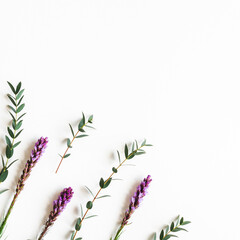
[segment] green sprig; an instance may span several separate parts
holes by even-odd
[[[108,188],[111,183],[113,179],[113,175],[118,173],[119,168],[125,164],[127,160],[129,160],[138,155],[144,154],[146,153],[142,148],[146,146],[152,146],[151,144],[147,144],[145,139],[141,144],[140,146],[137,142],[137,141],[133,142],[131,147],[130,149],[126,143],[124,149],[125,158],[122,162],[119,151],[117,151],[118,158],[119,162],[118,166],[112,168],[112,172],[109,177],[105,180],[101,176],[99,183],[100,188],[99,188],[98,192],[94,195],[92,191],[87,187],[86,188],[93,198],[92,200],[87,202],[86,206],[86,210],[84,214],[83,213],[82,204],[81,207],[81,217],[80,217],[76,220],[75,229],[72,233],[70,240],[79,240],[83,238],[79,238],[75,239],[77,234],[80,230],[82,226],[83,220],[89,218],[94,217],[97,215],[87,216],[88,212],[92,209],[94,205],[93,205],[96,200],[101,198],[110,197],[110,195],[105,195],[99,196],[102,190]]]
[[[181,231],[187,231],[186,229],[181,226],[183,226],[192,223],[189,221],[185,221],[183,217],[178,216],[176,220],[171,223],[171,224],[166,226],[165,228],[161,230],[159,238],[159,240],[167,240],[173,237],[178,237],[174,234],[173,233]],[[153,239],[154,240],[156,240],[157,235],[155,232]]]
[[[22,101],[24,97],[23,93],[25,89],[22,89],[22,85],[20,81],[14,89],[13,85],[9,82],[7,82],[12,92],[9,94],[7,96],[10,101],[10,105],[8,105],[9,109],[9,115],[10,113],[12,119],[11,124],[11,125],[7,127],[7,129],[8,135],[5,136],[6,146],[5,156],[6,160],[5,161],[3,155],[2,158],[2,168],[0,172],[0,183],[5,181],[8,176],[8,170],[12,164],[16,162],[17,160],[12,161],[9,165],[10,158],[11,159],[12,158],[14,154],[14,150],[21,142],[22,141],[15,142],[17,138],[21,133],[24,129],[21,129],[23,121],[22,118],[26,113],[20,114],[24,108],[26,106],[25,105]]]
[[[86,137],[89,135],[85,134],[81,134],[85,132],[85,127],[92,128],[94,128],[88,124],[92,124],[93,119],[93,115],[91,115],[87,121],[83,112],[82,114],[82,118],[79,123],[78,125],[78,129],[75,133],[71,124],[69,124],[70,130],[72,135],[72,139],[68,138],[67,137],[66,143],[67,147],[63,155],[58,154],[61,158],[60,162],[57,168],[55,173],[57,173],[62,163],[63,159],[68,157],[72,154],[68,153],[68,152],[71,147],[72,149],[72,145],[75,139]]]

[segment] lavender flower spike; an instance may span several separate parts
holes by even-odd
[[[149,185],[152,180],[150,175],[148,175],[146,179],[145,177],[144,179],[137,188],[136,192],[134,194],[130,200],[130,203],[128,208],[123,219],[114,239],[115,240],[119,239],[122,231],[124,227],[128,224],[128,220],[129,220],[131,216],[134,212],[139,206],[142,201],[143,198],[146,194],[149,187]]]
[[[35,144],[34,148],[31,153],[30,156],[29,160],[27,162],[20,178],[18,181],[15,194],[12,201],[10,206],[4,219],[1,224],[0,229],[0,236],[2,234],[8,218],[16,201],[18,196],[22,190],[25,184],[25,182],[30,175],[32,169],[36,164],[40,158],[42,154],[47,146],[48,140],[48,138],[45,138],[41,137]]]
[[[60,214],[64,209],[66,206],[70,201],[73,195],[73,192],[71,187],[67,188],[65,188],[60,194],[58,198],[58,199],[53,202],[53,209],[50,213],[47,221],[43,230],[38,239],[39,240],[41,240],[45,235],[48,229],[55,221]]]

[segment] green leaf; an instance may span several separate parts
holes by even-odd
[[[154,146],[151,144],[145,144],[145,146]]]
[[[20,128],[22,125],[23,120],[19,121],[16,125],[15,130],[21,129]]]
[[[145,146],[146,142],[146,140],[145,138],[141,145],[141,147]]]
[[[17,94],[16,99],[17,100],[21,97],[24,91],[24,89],[23,89]]]
[[[19,160],[17,159],[13,161],[7,166],[7,168],[8,170],[11,166],[12,165],[17,161]]]
[[[19,120],[27,113],[25,113],[21,115],[18,119]]]
[[[16,88],[15,94],[16,93],[17,94],[21,88],[21,82],[19,82]]]
[[[93,197],[94,198],[95,197],[91,190],[86,186],[85,187],[88,191]]]
[[[162,230],[160,234],[160,240],[162,240],[164,236],[164,231]]]
[[[75,135],[72,127],[70,123],[69,125],[71,130],[71,132],[74,138],[74,134]]]
[[[83,217],[83,211],[82,204],[80,204],[81,213],[81,217]]]
[[[0,190],[0,194],[1,194],[9,190],[10,189],[3,189],[5,190]]]
[[[85,134],[83,134],[78,136],[75,138],[80,138],[87,137],[89,135]]]
[[[125,158],[128,158],[128,148],[126,143],[125,145],[125,152],[124,150],[125,154]]]
[[[69,157],[71,155],[69,154],[65,154],[64,157],[65,158]]]
[[[88,201],[86,205],[87,210],[88,209],[92,209],[93,205],[92,201]]]
[[[7,94],[7,95],[9,99],[12,103],[15,107],[16,105],[15,100],[13,98],[10,94]]]
[[[104,188],[104,180],[105,179],[101,178],[99,184],[101,188]]]
[[[5,166],[4,159],[2,155],[1,156],[3,169]]]
[[[92,123],[93,117],[93,115],[92,115],[88,118],[88,122]]]
[[[92,217],[97,217],[99,215],[89,215],[91,216],[88,216],[84,219],[94,218]]]
[[[172,222],[170,228],[171,232],[174,228],[174,222]]]
[[[75,240],[82,240],[81,236],[80,238],[76,238]]]
[[[6,156],[9,160],[12,156],[13,154],[13,149],[11,149],[8,145],[6,148]]]
[[[116,173],[119,171],[114,167],[113,166],[112,170],[115,174]]]
[[[16,120],[12,113],[10,111],[9,113],[14,121],[16,122]]]
[[[16,111],[12,106],[8,105],[9,108],[15,113],[16,113]]]
[[[71,239],[69,240],[73,240],[74,238],[75,233],[74,230],[71,236]]]
[[[139,149],[138,144],[139,143],[135,140],[136,145],[136,149]]]
[[[157,238],[157,233],[155,233],[153,237],[153,240],[156,240]]]
[[[128,157],[128,159],[132,159],[136,154],[137,153],[131,153]]]
[[[180,220],[180,225],[182,225],[184,221],[184,220],[183,216]]]
[[[6,134],[5,139],[7,144],[11,149],[12,145],[12,144],[8,136]]]
[[[185,221],[180,225],[186,225],[192,223],[189,221]]]
[[[16,93],[15,90],[15,89],[11,83],[9,82],[7,82],[11,89],[14,94]]]
[[[184,231],[189,232],[187,230],[183,228],[178,227],[174,229],[173,228],[172,232]]]
[[[100,196],[95,199],[99,199],[107,197],[112,197],[109,195],[102,195],[104,196]]]
[[[119,164],[121,164],[121,160],[119,151],[117,150],[118,157],[119,161]]]
[[[25,105],[26,104],[22,104],[17,108],[16,112],[18,113],[23,110],[23,109]]]
[[[21,104],[22,100],[24,97],[23,95],[18,102],[17,105],[18,106]]]
[[[110,185],[112,178],[109,178],[104,184],[104,188],[103,186],[104,189],[108,187]]]
[[[16,135],[15,138],[16,138],[20,135],[23,130],[24,129],[20,130]]]
[[[85,116],[83,112],[82,113],[82,117],[84,125],[85,125]]]
[[[141,155],[147,153],[144,151],[142,152],[136,152],[135,155]]]
[[[71,144],[71,142],[69,138],[67,140],[67,145],[70,149],[72,147]]]
[[[75,225],[75,230],[78,231],[81,229],[81,224],[80,226],[81,220],[81,218],[78,218]]]
[[[0,173],[0,182],[4,182],[6,179],[8,175],[8,170],[4,168],[3,168],[1,172]]]
[[[16,121],[14,119],[12,122],[12,126],[15,131],[16,129],[15,130],[16,127]]]
[[[165,231],[165,235],[167,235],[169,231],[169,225],[167,225]]]
[[[13,148],[17,147],[21,142],[21,141],[18,142],[13,145]]]

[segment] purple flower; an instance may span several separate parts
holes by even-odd
[[[36,164],[40,158],[47,146],[48,140],[47,136],[46,138],[41,137],[35,144],[34,148],[31,153],[30,158],[27,162],[24,169],[22,174],[19,180],[17,185],[16,192],[19,193],[22,189],[26,180],[30,175],[32,169]]]
[[[130,201],[129,207],[128,208],[122,221],[121,226],[123,226],[127,225],[128,221],[129,220],[131,216],[134,212],[139,206],[142,201],[143,197],[146,195],[149,185],[152,180],[150,175],[148,175],[146,179],[145,177],[144,179],[141,183],[137,188],[137,190],[134,194]]]
[[[38,239],[39,240],[41,240],[46,233],[48,229],[54,222],[70,201],[73,195],[73,191],[71,187],[67,188],[65,188],[60,194],[58,197],[58,199],[53,202],[53,209],[50,213],[48,219],[45,224],[45,226],[43,230]]]
[[[136,192],[134,194],[130,200],[130,203],[128,208],[126,212],[119,228],[114,238],[111,238],[111,240],[117,240],[120,238],[123,228],[128,224],[128,220],[129,220],[131,216],[134,212],[139,206],[142,201],[143,197],[146,195],[149,185],[152,180],[150,175],[148,175],[146,179],[145,177],[144,179],[137,188]]]
[[[17,184],[16,191],[10,206],[7,212],[5,217],[0,226],[0,237],[3,232],[9,216],[10,215],[16,201],[25,184],[26,179],[29,177],[32,169],[40,158],[42,154],[47,146],[48,140],[48,138],[45,138],[41,137],[35,144],[34,148],[31,153],[30,158],[27,162],[24,168],[21,176]]]

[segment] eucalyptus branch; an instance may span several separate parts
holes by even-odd
[[[104,189],[108,187],[113,179],[113,175],[117,173],[120,167],[123,166],[126,161],[129,160],[138,155],[141,155],[146,153],[142,148],[146,146],[153,146],[150,144],[146,144],[146,140],[145,139],[139,147],[137,141],[136,141],[132,143],[132,147],[130,150],[127,145],[126,143],[124,151],[125,153],[125,158],[122,162],[120,156],[119,151],[117,151],[119,161],[119,165],[116,167],[112,167],[112,172],[109,177],[105,180],[101,177],[99,184],[100,187],[98,191],[95,195],[92,192],[89,188],[87,188],[93,197],[92,201],[88,201],[86,205],[86,210],[84,214],[83,215],[83,211],[80,212],[82,212],[81,217],[78,218],[75,225],[75,229],[72,234],[70,240],[75,240],[76,236],[79,231],[80,231],[82,224],[83,220],[89,218],[93,216],[87,216],[88,212],[92,209],[94,201],[96,200],[104,197],[108,197],[110,195],[107,195],[99,196],[100,192]],[[76,240],[80,240],[82,238],[77,238]]]
[[[9,112],[12,118],[11,126],[7,127],[7,129],[9,136],[5,135],[6,145],[6,149],[5,153],[6,157],[6,161],[2,155],[2,169],[0,172],[0,183],[5,181],[8,175],[8,170],[11,165],[15,162],[18,160],[13,161],[9,164],[8,164],[10,159],[13,157],[14,152],[14,148],[15,148],[22,142],[20,141],[19,141],[15,143],[16,138],[20,135],[23,130],[21,128],[23,120],[20,119],[27,113],[25,113],[20,116],[17,115],[22,111],[26,104],[22,103],[24,89],[21,89],[21,82],[19,82],[15,89],[9,81],[8,84],[12,91],[13,95],[9,94],[7,95],[12,105],[8,105],[9,109]]]
[[[167,240],[171,238],[172,237],[178,237],[175,235],[171,233],[173,233],[181,231],[186,231],[186,232],[188,231],[181,226],[183,226],[192,223],[189,221],[184,221],[184,219],[182,216],[181,220],[179,215],[176,220],[172,222],[170,226],[168,225],[163,229],[162,230],[159,237],[160,240]],[[157,235],[155,232],[153,239],[154,240],[156,240],[157,236]]]
[[[82,113],[82,119],[80,121],[78,125],[78,129],[76,133],[74,133],[73,129],[71,125],[72,124],[69,124],[72,135],[73,136],[71,140],[69,139],[71,138],[67,138],[67,147],[63,155],[58,154],[61,158],[60,162],[57,168],[55,173],[57,173],[62,163],[63,159],[68,157],[72,154],[68,153],[68,152],[71,147],[72,149],[72,145],[74,141],[77,138],[81,138],[89,136],[85,134],[80,134],[84,132],[85,132],[84,127],[94,128],[91,126],[87,124],[92,124],[93,116],[92,114],[88,119],[86,123],[86,121],[84,113]]]

